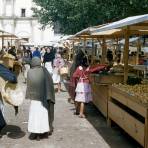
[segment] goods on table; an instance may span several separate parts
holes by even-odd
[[[148,84],[141,84],[132,86],[130,85],[117,84],[113,84],[113,86],[123,91],[128,93],[130,95],[134,96],[137,101],[139,101],[144,104],[147,104],[148,102]]]
[[[124,66],[122,65],[116,65],[112,67],[111,70],[112,72],[119,73],[123,73],[124,71]]]

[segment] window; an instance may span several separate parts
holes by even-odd
[[[26,17],[26,9],[21,9],[21,17]]]

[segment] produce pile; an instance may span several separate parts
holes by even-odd
[[[140,84],[132,86],[130,85],[117,84],[113,84],[113,86],[129,94],[130,95],[134,96],[137,101],[139,101],[144,104],[147,104],[148,102],[148,84]]]

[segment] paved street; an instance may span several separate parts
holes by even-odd
[[[55,116],[54,129],[55,127],[53,135],[46,139],[39,141],[32,141],[28,139],[29,134],[27,131],[28,112],[29,108],[29,101],[25,100],[23,105],[19,109],[19,114],[15,117],[14,113],[14,109],[10,106],[7,105],[5,108],[5,117],[7,121],[8,125],[3,131],[3,137],[0,141],[0,148],[139,148],[138,144],[117,127],[111,128],[107,127],[105,119],[96,109],[93,105],[87,105],[87,109],[86,111],[87,115],[87,119],[81,119],[74,115],[73,114],[74,108],[72,104],[69,104],[67,100],[69,96],[67,92],[62,92],[56,95]],[[20,81],[22,87],[25,93],[25,85]]]

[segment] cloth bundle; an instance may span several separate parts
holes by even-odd
[[[23,103],[24,97],[23,91],[21,87],[17,84],[10,83],[6,81],[2,78],[0,76],[0,90],[2,98],[4,101],[13,106],[19,106]]]

